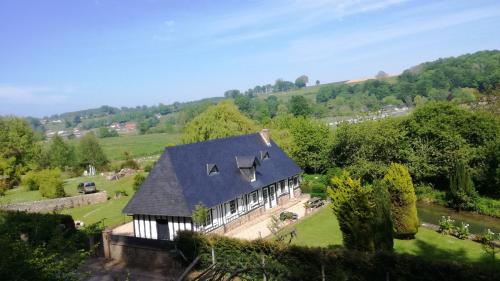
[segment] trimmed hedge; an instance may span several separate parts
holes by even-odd
[[[458,280],[479,281],[494,280],[495,269],[480,265],[441,261],[428,261],[416,256],[382,252],[372,254],[345,249],[341,247],[333,248],[315,248],[290,245],[263,240],[245,241],[214,235],[204,235],[196,232],[184,231],[179,233],[177,240],[178,247],[191,261],[198,255],[202,258],[199,264],[200,270],[209,266],[212,260],[210,247],[214,248],[218,270],[223,270],[229,274],[238,271],[244,272],[246,278],[250,280],[261,280],[264,272],[270,280],[322,280],[322,270],[326,280],[387,280],[388,277],[392,280]]]

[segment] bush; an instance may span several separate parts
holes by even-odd
[[[470,173],[470,170],[464,161],[458,161],[455,165],[454,169],[450,176],[449,206],[458,210],[474,210],[475,208],[477,196],[474,187]]]
[[[135,169],[133,170],[137,170],[139,169],[139,165],[128,152],[124,152],[124,156],[125,160],[124,163],[123,161],[120,167],[121,169],[126,168]]]
[[[413,239],[415,234],[418,232],[419,223],[416,206],[416,198],[412,181],[408,170],[404,165],[392,163],[383,179],[383,182],[387,187],[391,197],[391,211],[394,227],[394,233],[396,238],[409,239],[407,238]]]
[[[88,254],[88,241],[85,235],[75,229],[73,220],[70,215],[50,214],[43,214],[20,212],[0,211],[0,254],[0,275],[2,280],[80,280],[84,277],[79,274],[78,267],[86,258]]]
[[[145,176],[145,175],[141,173],[137,173],[134,177],[133,187],[134,191],[137,191],[144,181],[146,177]]]
[[[469,230],[469,224],[465,224],[464,222],[461,222],[461,225],[455,229],[455,236],[460,239],[466,239],[468,238],[470,233]]]
[[[22,180],[22,184],[25,186],[26,190],[30,191],[39,190],[39,185],[37,182],[37,173],[33,171],[30,171],[24,176]]]
[[[61,173],[59,169],[46,169],[36,173],[35,180],[39,187],[40,194],[44,197],[49,198],[55,198],[64,197],[65,195],[64,186],[63,188],[64,183],[61,177]]]
[[[152,163],[147,163],[145,166],[144,164],[144,168],[143,168],[145,172],[149,173],[151,171],[153,167],[156,163],[156,161]]]
[[[26,174],[23,179],[23,183],[28,191],[39,190],[40,194],[44,197],[49,198],[56,198],[65,196],[64,185],[61,175],[61,171],[58,169],[45,169],[37,172],[31,171]]]
[[[320,248],[304,247],[263,240],[245,241],[214,235],[204,235],[200,233],[188,231],[180,231],[176,238],[176,245],[190,261],[200,255],[200,261],[198,265],[200,272],[212,264],[212,247],[217,262],[215,267],[222,276],[229,276],[232,272],[236,275],[235,279],[250,280],[262,280],[264,273],[267,280],[382,280],[437,280],[456,280],[481,281],[492,280],[496,270],[475,264],[467,264],[445,261],[429,261],[417,256],[392,253],[388,252],[367,253],[341,248]]]
[[[454,226],[454,222],[456,222],[450,218],[450,216],[447,217],[443,216],[442,216],[438,223],[439,225],[439,232],[443,234],[448,235],[453,233]]]

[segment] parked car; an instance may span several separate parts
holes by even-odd
[[[314,197],[312,198],[307,201],[308,205],[312,208],[317,208],[323,205],[324,203],[324,202],[321,198],[317,197]]]
[[[286,211],[282,212],[281,212],[279,217],[281,221],[290,220],[297,220],[298,218],[298,214],[292,212]]]
[[[84,193],[84,194],[97,192],[96,186],[94,182],[83,182],[78,184],[77,191],[80,193]]]

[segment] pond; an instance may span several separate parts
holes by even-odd
[[[492,231],[496,233],[500,233],[500,219],[475,213],[462,211],[463,212],[457,212],[439,205],[418,202],[417,204],[418,214],[421,222],[431,223],[437,225],[442,216],[450,216],[455,222],[455,226],[458,226],[462,222],[469,224],[469,229],[471,233],[479,234],[484,232],[488,227]]]

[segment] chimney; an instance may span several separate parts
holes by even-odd
[[[271,141],[270,136],[269,129],[263,129],[260,131],[260,135],[266,144],[267,146],[271,146]]]

